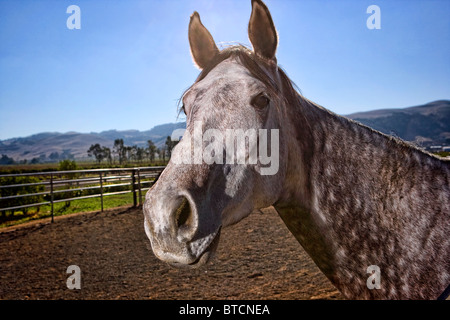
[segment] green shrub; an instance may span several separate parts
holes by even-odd
[[[19,186],[8,188],[0,188],[0,196],[3,197],[19,195],[25,194],[40,193],[44,191],[44,185],[33,185],[31,186]],[[12,207],[30,204],[43,202],[45,198],[41,195],[34,196],[30,196],[12,199],[0,199],[0,207],[3,208]],[[37,177],[20,176],[14,177],[0,177],[0,186],[22,184],[34,183],[41,182]],[[29,208],[24,208],[22,209],[8,211],[12,214],[16,211],[21,211],[26,214]],[[2,216],[5,217],[6,216],[5,212],[2,212]]]

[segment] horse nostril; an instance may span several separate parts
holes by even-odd
[[[189,230],[192,226],[193,222],[193,216],[192,212],[191,207],[187,198],[183,197],[182,201],[178,208],[176,209],[175,216],[176,225],[179,233],[184,233]]]

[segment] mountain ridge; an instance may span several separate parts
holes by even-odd
[[[427,147],[432,144],[445,144],[450,145],[450,100],[437,100],[426,104],[406,108],[390,109],[380,109],[364,112],[353,113],[345,116],[349,118],[362,123],[374,129],[384,133],[394,135],[423,147]]]
[[[0,155],[5,155],[17,161],[28,159],[39,158],[43,161],[49,160],[51,155],[56,153],[63,157],[72,157],[76,159],[82,159],[87,158],[87,151],[91,145],[97,143],[112,149],[115,139],[123,139],[125,145],[130,146],[147,147],[147,140],[152,140],[158,148],[164,146],[165,140],[175,129],[185,128],[186,122],[177,122],[158,125],[149,130],[141,131],[133,129],[127,130],[118,130],[114,129],[98,132],[82,133],[71,131],[63,133],[57,132],[43,132],[28,136],[0,140]],[[412,142],[421,147],[428,147],[433,144],[450,145],[450,100],[437,100],[426,104],[404,108],[390,109],[378,109],[370,111],[353,113],[345,116],[387,134],[393,135]]]
[[[175,129],[186,127],[184,122],[158,125],[149,130],[141,131],[133,129],[127,130],[119,130],[113,129],[99,132],[81,133],[72,131],[63,133],[57,132],[43,132],[24,137],[13,138],[0,140],[0,155],[5,155],[17,161],[26,159],[29,160],[35,158],[41,159],[43,161],[48,160],[51,154],[57,153],[61,155],[65,154],[64,158],[68,158],[83,159],[88,158],[87,151],[91,145],[97,143],[101,145],[112,149],[115,139],[124,139],[124,145],[130,146],[147,147],[147,141],[152,140],[157,147],[162,147],[168,135]]]

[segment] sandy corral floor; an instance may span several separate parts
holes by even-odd
[[[0,299],[251,299],[342,299],[342,295],[337,291],[315,265],[287,229],[273,208],[264,209],[262,213],[253,213],[241,222],[222,231],[219,247],[215,258],[206,266],[193,270],[176,269],[156,259],[152,252],[143,227],[143,216],[141,208],[119,208],[101,213],[97,212],[58,217],[53,224],[47,220],[16,227],[0,230]],[[68,290],[66,283],[69,276],[66,272],[69,265],[78,265],[81,271],[81,290]]]

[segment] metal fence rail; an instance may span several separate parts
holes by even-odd
[[[129,193],[133,193],[133,206],[141,205],[143,202],[143,191],[149,190],[156,178],[165,167],[159,166],[157,167],[115,168],[83,170],[59,171],[35,173],[12,174],[0,175],[0,212],[5,211],[13,211],[33,207],[39,207],[45,205],[51,205],[51,218],[53,223],[54,215],[54,205],[55,203],[92,198],[100,198],[101,208],[103,212],[103,203],[104,197],[109,196]],[[38,197],[39,202],[14,205],[14,200],[27,198],[28,197]],[[38,192],[30,192],[26,190],[31,187],[39,189]],[[23,182],[15,183],[16,179],[22,177]],[[4,183],[9,180],[14,183]],[[33,179],[30,183],[29,179]]]

